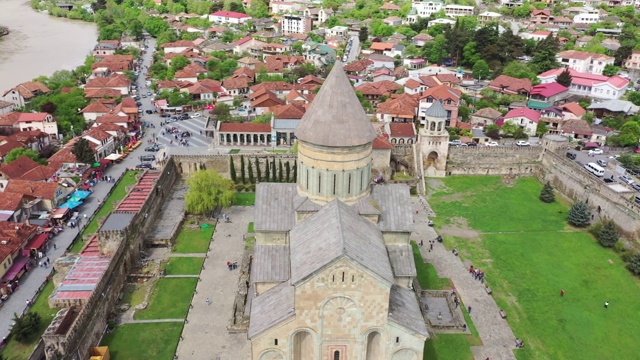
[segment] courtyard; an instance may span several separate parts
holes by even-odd
[[[586,230],[572,228],[565,223],[569,204],[556,196],[556,202],[549,204],[541,202],[538,198],[542,185],[534,178],[523,178],[505,184],[500,177],[452,177],[441,180],[428,180],[429,203],[438,216],[434,218],[436,230],[444,237],[444,245],[449,251],[456,247],[465,265],[483,270],[498,306],[508,314],[507,321],[516,336],[523,340],[526,345],[524,349],[513,350],[518,359],[601,359],[606,358],[635,359],[640,346],[634,339],[639,329],[640,308],[636,300],[640,294],[640,282],[628,272],[617,254],[600,246]],[[443,350],[439,343],[444,336],[440,335],[427,343],[425,356],[434,348],[435,359],[459,359],[468,357],[460,353],[447,356],[451,349]],[[460,338],[452,341],[451,347],[464,339]],[[607,310],[603,305],[605,300],[611,304]],[[429,279],[433,275],[418,275]],[[467,339],[468,347],[475,344]],[[560,290],[566,291],[562,298]]]

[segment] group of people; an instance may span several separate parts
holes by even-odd
[[[469,269],[470,274],[477,280],[479,280],[482,284],[484,277],[484,273],[482,270],[478,269],[475,269],[472,264]]]
[[[233,262],[227,261],[227,266],[229,271],[231,271],[237,269],[238,265],[238,262],[236,261]]]
[[[515,344],[516,348],[520,348],[518,349],[524,348],[524,343],[521,339],[517,338],[516,337]]]

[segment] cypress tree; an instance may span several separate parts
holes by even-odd
[[[242,183],[246,183],[245,166],[244,156],[242,155],[240,156],[241,162],[241,170],[240,168],[241,174],[241,179]]]
[[[283,167],[281,159],[279,159],[278,166],[278,182],[283,182]]]
[[[554,201],[555,197],[553,189],[549,182],[547,182],[543,187],[539,196],[540,200],[546,203],[550,203]]]
[[[292,181],[293,183],[297,183],[297,160],[293,165],[293,177]]]
[[[288,183],[290,182],[290,178],[291,172],[290,163],[287,161],[285,164],[286,183]]]
[[[263,181],[268,182],[270,181],[270,164],[268,159],[267,157],[265,164],[265,175]]]
[[[258,182],[261,181],[261,170],[260,165],[259,158],[255,158],[256,175],[256,179]]]
[[[230,176],[232,180],[232,181],[237,182],[237,177],[234,162],[234,160],[232,156],[230,158]]]
[[[253,171],[253,166],[251,162],[249,160],[248,163],[248,179],[250,184],[254,184],[255,182]]]
[[[271,163],[271,182],[276,182],[276,176],[277,176],[276,172],[276,168],[275,157],[273,157]]]
[[[585,227],[589,225],[591,218],[591,213],[587,205],[584,201],[579,201],[574,203],[569,211],[568,216],[568,223],[576,227]]]

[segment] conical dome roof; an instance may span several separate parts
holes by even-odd
[[[426,110],[425,111],[425,116],[427,116],[435,118],[446,118],[447,116],[447,111],[443,106],[441,100],[437,100]]]
[[[370,121],[359,101],[352,86],[343,69],[342,63],[337,61],[300,123],[295,130],[295,134],[298,139],[312,144],[332,147],[355,146],[370,143],[375,139],[376,134]]]

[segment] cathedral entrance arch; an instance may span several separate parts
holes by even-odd
[[[381,342],[382,344],[381,334],[376,331],[370,332],[367,337],[366,354],[365,360],[374,360],[382,358],[382,347]]]
[[[302,330],[295,333],[293,337],[293,359],[298,360],[315,360],[314,354],[315,354],[313,343],[313,338],[310,332]]]
[[[435,167],[439,156],[437,152],[433,151],[431,151],[428,155],[425,160],[426,160],[425,164],[425,168],[428,168],[432,166]]]
[[[410,349],[402,349],[395,352],[392,357],[392,360],[419,360],[417,354],[414,350]]]
[[[284,360],[284,356],[283,355],[280,351],[274,350],[268,350],[260,355],[259,360]]]

